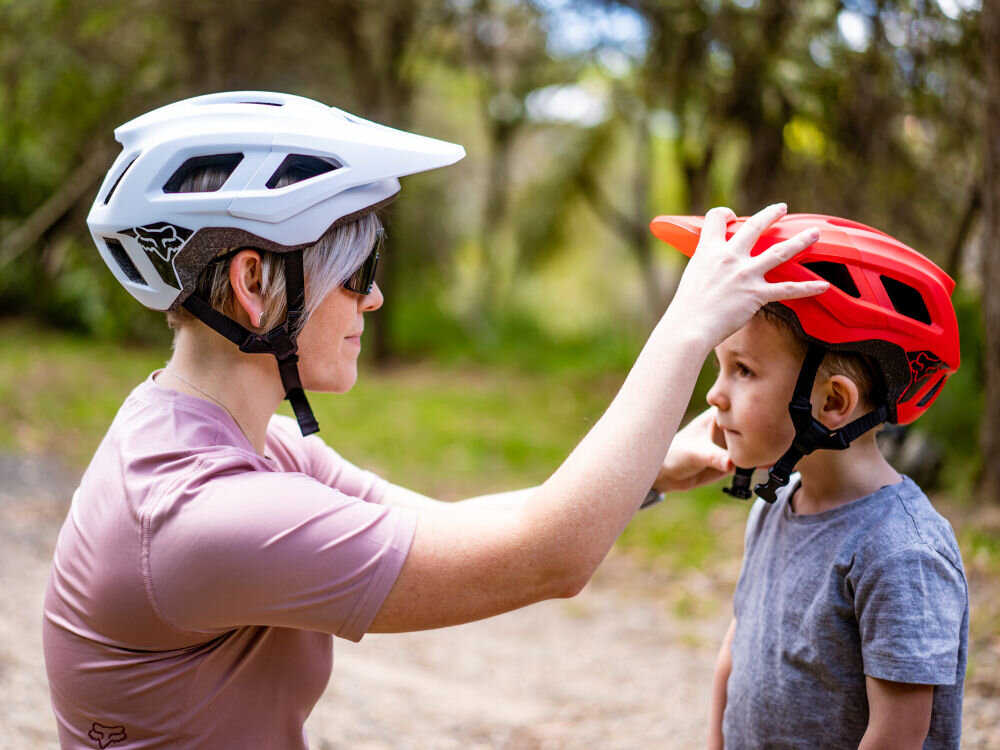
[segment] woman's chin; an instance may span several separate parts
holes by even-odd
[[[303,388],[306,392],[343,394],[351,390],[357,382],[358,376],[356,365],[344,371],[319,378],[302,378]]]

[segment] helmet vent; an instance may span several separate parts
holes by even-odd
[[[860,298],[860,293],[848,269],[845,265],[828,261],[812,261],[801,264],[829,282],[834,286],[852,297]]]
[[[125,174],[133,164],[134,164],[138,157],[136,157],[128,164],[115,181],[104,200],[104,205],[108,205],[109,202],[112,196]]]
[[[924,301],[918,290],[904,283],[882,274],[881,279],[883,286],[891,301],[893,306],[898,313],[927,325],[931,325],[931,317]]]
[[[176,170],[163,187],[164,193],[190,193],[213,192],[219,190],[243,159],[243,153],[232,153],[201,156],[189,158]]]
[[[283,187],[301,182],[335,170],[343,166],[333,161],[313,156],[290,154],[284,159],[282,163],[266,183],[266,188],[273,189]]]
[[[944,383],[947,378],[947,375],[942,375],[937,381],[927,394],[917,403],[917,408],[922,408],[928,405],[933,399]]]
[[[120,241],[116,239],[105,237],[104,241],[111,255],[126,276],[131,282],[147,286],[148,285],[128,255]]]

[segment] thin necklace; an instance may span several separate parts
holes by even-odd
[[[211,394],[200,388],[169,368],[165,367],[163,371],[167,373],[213,401],[222,407],[229,415],[248,441],[252,446],[252,442],[233,412],[220,400]]]

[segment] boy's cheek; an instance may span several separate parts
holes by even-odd
[[[725,433],[725,442],[731,460],[738,466],[745,467],[764,467],[771,466],[776,462],[792,443],[794,435],[792,430],[785,438],[785,431],[779,428],[772,430],[763,430],[758,434],[732,433]]]

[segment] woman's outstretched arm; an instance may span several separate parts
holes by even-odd
[[[689,489],[718,480],[731,473],[734,468],[726,450],[720,446],[714,408],[709,408],[693,419],[676,434],[652,487],[662,493]],[[390,484],[382,501],[385,504],[422,511],[457,506],[457,503],[443,502],[399,485]],[[526,500],[537,487],[520,489],[477,496],[460,501],[463,506],[497,510],[513,510]]]
[[[371,628],[371,632],[396,632],[447,626],[483,618],[548,598],[573,596],[585,585],[656,480],[691,395],[701,365],[712,348],[745,323],[766,302],[824,292],[827,282],[766,283],[764,274],[814,242],[819,233],[805,232],[752,258],[749,251],[762,232],[785,213],[783,204],[761,210],[726,242],[725,225],[735,216],[727,209],[713,209],[706,218],[699,249],[689,263],[673,302],[653,331],[616,397],[596,424],[553,475],[513,509],[506,511],[459,505],[422,510],[407,561]]]

